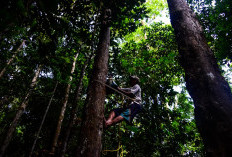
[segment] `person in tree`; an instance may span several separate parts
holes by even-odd
[[[110,126],[120,122],[124,120],[128,123],[132,123],[133,119],[141,110],[141,105],[142,101],[141,96],[141,89],[139,85],[140,80],[139,79],[137,76],[130,76],[130,83],[131,87],[129,88],[122,88],[116,87],[116,89],[120,91],[122,93],[130,97],[130,101],[128,105],[122,108],[117,108],[111,111],[107,120],[105,120],[105,126],[106,128]]]

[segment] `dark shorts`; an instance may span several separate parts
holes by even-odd
[[[140,104],[134,103],[130,104],[128,107],[124,108],[117,108],[113,110],[115,113],[116,117],[118,116],[122,116],[126,121],[127,122],[132,123],[134,117],[141,111],[141,107]]]

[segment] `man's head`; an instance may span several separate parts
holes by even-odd
[[[140,80],[137,76],[130,76],[130,83],[132,86],[136,84],[139,84]]]

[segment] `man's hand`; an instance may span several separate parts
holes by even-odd
[[[118,87],[118,86],[114,81],[111,83],[111,87],[117,89]]]
[[[131,98],[135,98],[135,95],[133,93],[124,91],[119,87],[116,89],[118,90],[124,94],[130,97]]]

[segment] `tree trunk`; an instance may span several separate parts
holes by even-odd
[[[24,99],[24,100],[20,106],[13,121],[10,126],[6,136],[3,143],[1,147],[0,153],[0,157],[4,157],[3,156],[9,144],[15,130],[18,124],[19,120],[26,108],[28,103],[28,99],[32,92],[37,82],[37,80],[39,76],[40,72],[42,68],[42,65],[39,65],[36,72],[35,71],[35,75],[30,85],[30,88]]]
[[[79,81],[77,85],[76,94],[75,99],[72,105],[72,108],[70,120],[68,124],[68,127],[66,128],[64,137],[61,153],[61,155],[59,156],[64,157],[65,155],[66,150],[68,142],[68,141],[70,134],[72,128],[77,117],[76,114],[78,110],[78,105],[79,107],[78,103],[80,100],[80,95],[82,88],[82,84],[86,68],[87,68],[88,64],[92,57],[90,56],[86,61],[81,71]]]
[[[43,117],[39,128],[35,138],[34,142],[32,146],[31,153],[30,151],[29,157],[31,157],[33,153],[35,147],[38,139],[39,137],[39,135],[41,131],[43,124],[47,115],[49,109],[51,105],[51,103],[53,99],[55,92],[58,84],[58,80],[57,82],[54,89],[52,93],[52,95],[49,102]]]
[[[14,52],[12,56],[7,63],[7,64],[2,70],[0,74],[0,79],[1,79],[5,72],[7,68],[12,62],[16,56],[18,52],[22,49],[23,45],[25,45],[25,40],[22,41],[22,42],[16,51],[17,52]]]
[[[185,75],[186,85],[189,92],[194,101],[195,109],[195,117],[197,126],[201,134],[206,150],[208,156],[223,157],[232,155],[232,97],[231,90],[228,84],[222,76],[213,53],[207,44],[207,42],[203,34],[203,30],[195,15],[184,0],[168,0],[171,20],[172,25],[175,31],[180,57],[180,61],[185,71]]]
[[[100,82],[105,82],[108,69],[109,48],[110,40],[110,28],[108,19],[110,15],[110,10],[105,8],[103,19],[99,36],[99,43],[94,62],[93,71],[92,75],[88,89],[88,92],[85,106],[84,117],[82,121],[81,133],[79,146],[77,152],[77,156],[86,157],[99,157],[101,154],[101,150],[102,144],[101,142],[103,130],[104,104],[105,96],[105,86],[94,80],[102,81]]]
[[[55,152],[55,151],[57,144],[61,129],[62,121],[63,123],[64,116],[66,109],[67,104],[69,96],[70,89],[72,80],[73,78],[73,74],[76,66],[76,62],[78,55],[78,53],[77,53],[74,58],[74,59],[70,75],[68,84],[65,91],[65,97],[64,95],[63,105],[61,109],[61,111],[58,122],[55,134],[52,145],[52,148],[50,153],[52,156]]]

